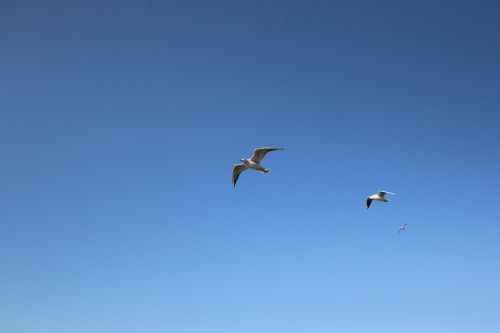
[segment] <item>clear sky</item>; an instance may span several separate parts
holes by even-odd
[[[0,332],[13,333],[306,333],[500,333],[500,215],[498,208],[500,181],[500,5],[493,1],[44,1],[0,0]],[[234,189],[231,183],[232,166],[261,146],[279,146],[286,150],[268,154],[263,162],[270,173],[244,172]],[[398,194],[390,203],[365,208],[365,197],[383,188]],[[398,236],[397,230],[401,223],[409,223],[407,232]]]

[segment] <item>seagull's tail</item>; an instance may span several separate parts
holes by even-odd
[[[269,169],[267,168],[265,168],[261,170],[261,172],[266,173],[270,172],[269,171]]]

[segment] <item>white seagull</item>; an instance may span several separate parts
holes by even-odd
[[[279,150],[283,150],[283,148],[275,148],[268,147],[264,148],[256,148],[253,153],[252,157],[250,159],[242,158],[241,160],[242,164],[237,164],[233,167],[232,176],[232,181],[234,188],[241,173],[247,169],[251,169],[259,171],[263,173],[268,173],[269,169],[262,166],[260,164],[261,161],[268,152]]]
[[[386,193],[387,194],[390,194],[395,195],[395,193],[390,192],[381,190],[376,194],[369,196],[366,200],[366,208],[368,209],[370,206],[372,201],[375,200],[375,201],[388,202],[389,200],[385,198]]]
[[[401,225],[399,229],[398,233],[400,233],[404,231],[406,231],[406,227],[408,224],[409,223],[405,223]]]

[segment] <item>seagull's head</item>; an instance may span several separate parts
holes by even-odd
[[[247,160],[245,158],[241,158],[240,160],[241,162],[245,162]]]

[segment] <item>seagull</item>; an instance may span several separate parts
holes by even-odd
[[[409,223],[405,223],[401,225],[398,232],[399,233],[403,232],[401,231],[406,231],[406,227],[408,224]]]
[[[285,150],[282,148],[276,148],[267,147],[263,148],[256,148],[253,153],[252,157],[250,159],[242,158],[241,160],[242,164],[237,164],[233,167],[232,176],[232,181],[234,188],[239,177],[242,172],[248,169],[252,169],[264,173],[268,173],[269,169],[262,166],[260,164],[261,161],[268,152],[279,150]]]
[[[395,193],[390,192],[381,190],[376,194],[369,196],[366,201],[366,208],[368,209],[370,206],[372,201],[374,200],[384,202],[388,202],[389,200],[385,198],[386,193],[387,194],[390,194],[395,195]]]

